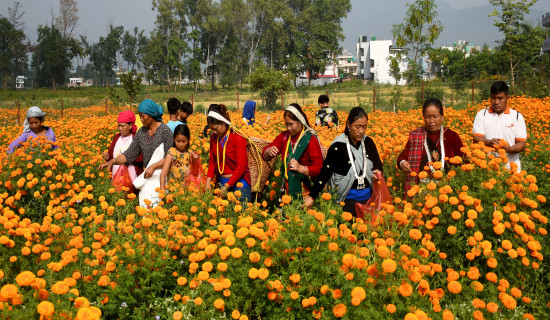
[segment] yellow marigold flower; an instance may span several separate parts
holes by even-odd
[[[225,303],[223,299],[219,299],[219,298],[214,301],[214,306],[216,309],[223,310],[225,305]]]

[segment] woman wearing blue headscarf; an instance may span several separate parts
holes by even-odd
[[[135,134],[132,142],[126,151],[119,156],[103,164],[99,168],[100,170],[106,167],[110,170],[113,165],[117,165],[136,162],[135,161],[142,152],[143,156],[143,165],[147,168],[144,175],[145,178],[149,178],[158,169],[162,169],[164,162],[164,158],[158,162],[148,166],[151,158],[154,152],[161,143],[163,142],[164,156],[173,145],[173,136],[172,132],[166,124],[162,122],[163,108],[150,99],[147,99],[139,104],[138,109],[139,116],[143,125]]]
[[[248,125],[253,125],[255,122],[255,120],[256,102],[250,100],[245,103],[243,110],[243,113],[242,117],[244,122]]]

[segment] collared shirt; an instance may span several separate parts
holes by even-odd
[[[475,117],[473,129],[473,135],[485,138],[489,140],[495,138],[504,140],[511,146],[520,141],[526,141],[527,135],[525,120],[522,114],[513,109],[507,108],[503,113],[499,114],[493,112],[492,108],[488,108],[479,111]],[[518,166],[518,172],[521,168],[519,157],[519,153],[512,154],[508,153],[507,156],[510,162],[515,162]]]

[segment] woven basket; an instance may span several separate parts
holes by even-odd
[[[248,162],[251,179],[252,189],[256,184],[259,178],[260,182],[258,189],[260,190],[251,190],[254,192],[263,192],[268,178],[272,171],[272,167],[274,162],[275,162],[275,158],[268,162],[264,160],[261,154],[264,148],[272,142],[261,138],[254,137],[250,137],[247,146]],[[323,159],[325,158],[329,147],[322,146]],[[259,171],[259,167],[257,164],[257,159],[261,159],[262,172],[260,177]],[[260,152],[259,157],[254,156],[254,153],[258,153],[258,151]],[[255,149],[249,142],[253,142],[256,147]]]
[[[248,162],[251,179],[252,192],[262,192],[269,176],[272,171],[272,166],[275,160],[273,159],[268,162],[264,160],[261,154],[264,148],[270,144],[270,141],[263,139],[255,137],[249,137],[249,142],[247,145]],[[261,162],[261,177],[258,163],[257,163],[259,158]],[[259,189],[253,189],[259,179],[260,182],[258,186]],[[255,147],[251,145],[250,142],[254,143]]]

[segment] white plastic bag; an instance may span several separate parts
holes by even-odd
[[[144,176],[146,170],[137,177],[134,181],[134,186],[138,189],[140,189],[139,198],[139,203],[141,207],[147,208],[147,205],[145,203],[145,199],[151,201],[151,207],[155,207],[160,202],[159,193],[154,189],[160,187],[160,176],[163,169],[158,169],[154,171],[152,176],[146,179]],[[164,158],[164,145],[162,142],[156,149],[153,154],[148,164],[147,168]]]

